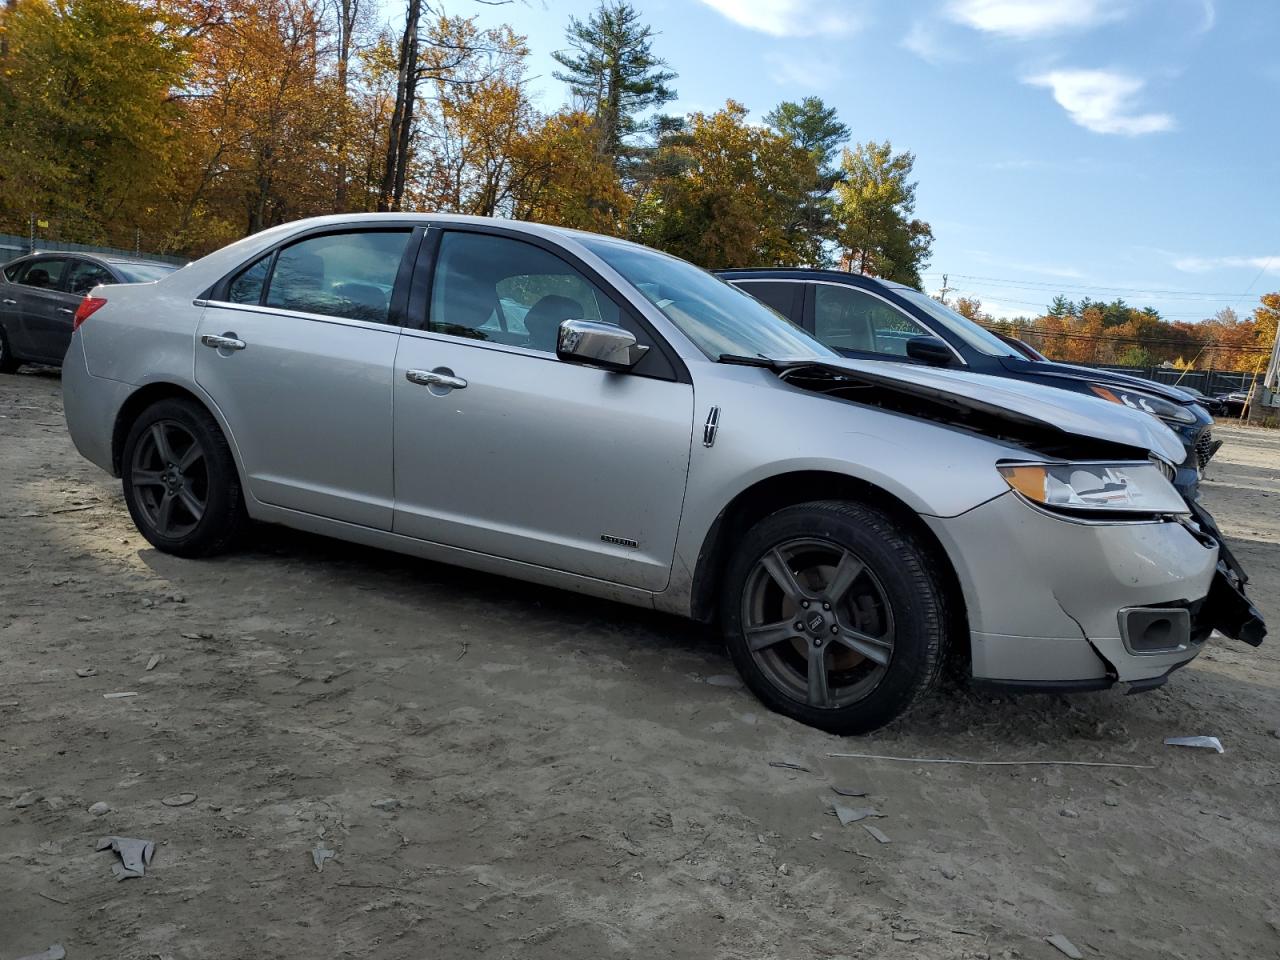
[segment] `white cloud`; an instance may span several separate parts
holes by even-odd
[[[1232,268],[1247,268],[1280,274],[1280,253],[1270,257],[1262,256],[1249,257],[1243,256],[1201,257],[1191,256],[1177,258],[1173,263],[1176,270],[1191,273],[1202,273],[1217,269]]]
[[[916,55],[930,64],[935,64],[958,61],[963,59],[956,46],[944,43],[936,28],[928,21],[915,21],[900,42],[900,46]]]
[[[1175,125],[1174,117],[1166,113],[1135,113],[1133,101],[1144,87],[1144,80],[1118,71],[1100,70],[1063,69],[1028,78],[1023,82],[1051,89],[1056,101],[1064,108],[1075,123],[1097,133],[1134,136],[1171,130]]]
[[[950,0],[945,10],[947,16],[954,21],[982,31],[1016,39],[1023,39],[1092,27],[1104,22],[1121,18],[1126,14],[1125,4],[1115,0]]]
[[[861,16],[847,4],[836,3],[831,0],[701,0],[705,4],[740,26],[779,37],[850,33],[862,25]]]
[[[1212,29],[1216,21],[1216,10],[1214,0],[1201,0],[1202,12],[1202,21],[1199,28],[1200,32],[1206,32]]]
[[[842,76],[842,70],[837,62],[822,57],[810,55],[800,59],[788,54],[770,52],[765,54],[765,61],[769,64],[771,80],[789,90],[788,96],[806,95],[831,89],[837,85]]]

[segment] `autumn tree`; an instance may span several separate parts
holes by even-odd
[[[842,152],[841,181],[835,185],[837,234],[842,250],[842,263],[849,271],[876,276],[920,287],[920,270],[927,265],[933,236],[929,224],[914,217],[916,183],[911,179],[915,158],[911,153],[894,153],[889,141],[861,143]]]
[[[631,201],[614,166],[594,149],[596,133],[594,118],[584,111],[564,110],[539,120],[517,145],[513,161],[512,192],[512,217],[614,235],[624,232]]]
[[[568,50],[554,51],[552,56],[564,69],[552,75],[568,85],[576,105],[593,116],[597,126],[598,146],[603,155],[616,164],[625,153],[625,141],[640,129],[640,114],[673,100],[677,94],[667,85],[677,74],[666,69],[667,63],[652,52],[653,30],[641,22],[640,14],[625,0],[602,0],[600,6],[584,21],[571,16],[567,32]]]
[[[729,100],[724,108],[712,114],[692,113],[686,132],[659,147],[669,174],[659,179],[637,218],[637,236],[644,242],[708,268],[757,265],[783,266],[800,262],[804,254],[794,246],[786,230],[795,199],[816,176],[814,158],[780,133],[748,123],[746,107]]]
[[[849,128],[839,120],[835,108],[826,106],[820,98],[810,96],[799,102],[785,101],[764,116],[764,121],[773,130],[786,137],[797,147],[809,153],[814,163],[816,177],[793,202],[793,210],[785,226],[790,244],[807,252],[801,263],[823,266],[828,260],[827,245],[835,239],[834,203],[831,192],[842,175],[838,161],[839,149],[849,136]]]
[[[171,168],[180,110],[171,96],[188,74],[190,46],[179,18],[161,6],[118,0],[26,0],[4,11],[3,32],[7,47],[0,85],[0,210],[12,220],[30,214],[76,221],[81,240],[102,242],[111,238],[114,226],[148,221],[154,199]]]

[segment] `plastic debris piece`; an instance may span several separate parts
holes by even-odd
[[[866,796],[866,790],[859,788],[844,788],[832,785],[831,789],[837,794],[841,796],[858,798]]]
[[[317,870],[322,871],[325,862],[336,857],[336,851],[318,846],[311,851],[312,858]]]
[[[887,844],[892,842],[890,838],[877,828],[869,824],[864,823],[862,826],[872,837],[882,844]]]
[[[114,693],[103,694],[104,699],[116,699],[129,698],[137,696],[138,692],[118,692]]]
[[[113,865],[112,869],[118,880],[143,877],[145,873],[145,866],[149,864],[154,853],[155,845],[153,841],[131,838],[108,836],[99,839],[95,849],[99,851],[109,849],[114,851],[120,856],[120,862]]]
[[[1053,946],[1063,954],[1073,960],[1083,960],[1083,954],[1071,941],[1061,934],[1056,934],[1044,938],[1046,942]]]
[[[65,960],[66,954],[65,950],[61,944],[54,943],[46,950],[37,954],[32,954],[17,959],[19,960]]]
[[[714,675],[705,678],[705,682],[710,685],[729,688],[741,688],[743,685],[739,677],[735,675]]]
[[[842,825],[845,826],[872,817],[879,817],[883,816],[879,811],[873,808],[850,808],[840,804],[834,804],[834,810]]]
[[[162,804],[171,807],[179,807],[188,805],[194,802],[197,798],[197,794],[189,792],[185,792],[166,797],[161,800]]]
[[[1212,736],[1186,736],[1184,737],[1169,737],[1164,740],[1165,745],[1169,745],[1196,748],[1211,749],[1222,755],[1225,751],[1218,737]]]
[[[153,654],[149,659],[145,668],[147,672],[152,670],[162,661],[162,654]]]
[[[898,942],[911,943],[920,939],[921,935],[917,933],[895,932],[893,935],[893,939]]]
[[[90,815],[97,816],[102,816],[109,812],[111,808],[106,802],[99,801],[92,804],[87,810]]]
[[[788,760],[772,760],[768,762],[769,767],[795,770],[803,772],[812,772],[809,768],[797,762]]]
[[[202,640],[213,639],[213,634],[206,632],[183,632],[180,636],[186,639],[197,640]]]
[[[43,794],[38,791],[25,791],[11,804],[11,808],[18,809],[26,808],[32,806],[43,798]]]
[[[385,812],[391,812],[403,806],[403,801],[395,798],[383,798],[385,799],[376,800],[371,803],[371,806]]]
[[[76,675],[81,678],[89,678],[97,675],[97,668],[89,667],[76,668]]]

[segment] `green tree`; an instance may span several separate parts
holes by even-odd
[[[784,101],[764,117],[766,124],[813,158],[816,175],[814,181],[806,186],[802,194],[794,198],[794,209],[785,226],[790,242],[798,248],[808,250],[804,262],[823,265],[829,258],[826,248],[835,238],[833,188],[843,175],[837,161],[839,148],[848,140],[849,128],[838,120],[835,108],[827,107],[820,98],[810,96],[800,102]]]
[[[586,22],[571,16],[567,36],[570,50],[554,51],[552,56],[565,69],[552,75],[568,84],[573,96],[583,109],[594,117],[598,128],[599,148],[615,165],[625,153],[625,140],[640,129],[639,117],[645,111],[673,100],[677,94],[666,85],[677,76],[666,68],[667,63],[652,52],[653,30],[641,22],[639,13],[625,0],[604,0]]]
[[[2,28],[7,48],[0,86],[0,210],[14,218],[32,214],[75,221],[80,240],[106,240],[113,227],[142,224],[168,176],[180,110],[172,94],[181,86],[188,69],[190,46],[179,18],[164,6],[115,0],[26,0],[5,11]]]
[[[1061,318],[1076,315],[1076,305],[1062,295],[1057,295],[1047,309],[1046,314],[1052,317]]]
[[[890,141],[861,143],[843,151],[841,163],[842,180],[835,185],[837,234],[842,250],[842,264],[846,269],[920,287],[920,271],[928,263],[933,236],[929,223],[914,218],[916,183],[911,180],[915,157],[908,152],[894,154]]]

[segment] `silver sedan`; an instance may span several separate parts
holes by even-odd
[[[98,287],[81,303],[64,371],[67,423],[79,451],[121,479],[136,526],[157,549],[194,558],[230,548],[252,518],[717,623],[747,684],[769,707],[826,730],[854,734],[888,723],[933,686],[951,650],[976,680],[1017,689],[1093,689],[1119,682],[1151,687],[1200,652],[1213,627],[1254,643],[1264,630],[1209,516],[1180,496],[1168,480],[1183,451],[1176,437],[1156,419],[1089,397],[957,371],[842,359],[753,299],[685,262],[615,239],[525,223],[445,216],[369,215],[314,219],[263,231],[150,284]]]

